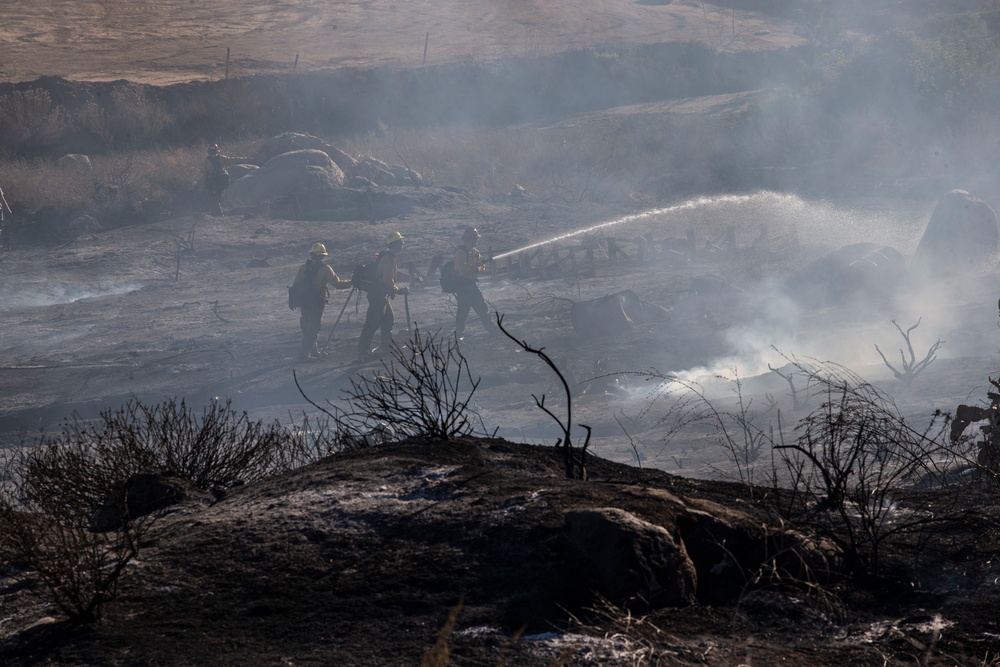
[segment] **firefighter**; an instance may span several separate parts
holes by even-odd
[[[367,293],[368,306],[366,317],[358,344],[358,355],[363,362],[374,357],[371,345],[375,332],[381,330],[381,344],[378,350],[381,357],[390,353],[392,342],[392,328],[394,321],[394,316],[390,301],[398,294],[408,295],[408,287],[398,287],[395,281],[398,264],[398,256],[403,246],[403,236],[396,230],[386,236],[385,249],[378,254],[374,283]]]
[[[203,174],[205,188],[213,196],[213,204],[221,209],[221,199],[224,191],[230,183],[230,176],[226,167],[236,164],[246,163],[250,160],[245,157],[232,157],[223,155],[218,144],[211,144],[208,148],[208,153],[204,162]]]
[[[481,237],[476,227],[466,226],[462,235],[462,243],[455,252],[454,261],[456,273],[459,279],[455,293],[457,301],[455,335],[458,340],[463,337],[465,325],[470,309],[475,310],[487,332],[492,336],[498,335],[499,331],[490,315],[484,298],[477,284],[477,276],[486,270],[485,263],[476,245]]]
[[[324,262],[328,255],[324,243],[316,243],[311,247],[309,259],[300,267],[290,290],[289,306],[300,308],[300,322],[303,338],[298,358],[299,363],[319,359],[323,356],[318,348],[317,339],[321,326],[321,321],[331,286],[335,289],[347,289],[352,287],[352,281],[339,278],[333,269]]]

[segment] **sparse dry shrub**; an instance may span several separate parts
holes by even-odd
[[[89,191],[92,174],[79,170],[60,169],[50,161],[38,159],[22,159],[0,160],[0,182],[3,186],[6,197],[14,211],[10,218],[10,222],[15,225],[22,223],[27,215],[40,209],[48,207],[58,210],[85,210],[89,204]]]
[[[122,202],[129,203],[184,199],[194,190],[200,189],[201,163],[205,154],[200,147],[119,152],[91,157],[92,170],[59,167],[51,161],[39,159],[0,159],[0,182],[15,213],[5,218],[6,231],[15,239],[38,211],[48,210],[60,217],[64,225],[81,213],[91,214],[101,222],[108,222],[102,210]],[[239,152],[242,145],[256,143],[247,141],[233,148],[233,152]]]
[[[42,581],[44,596],[72,621],[80,623],[91,623],[101,618],[105,605],[115,597],[120,576],[138,552],[139,539],[151,523],[147,518],[130,521],[115,531],[97,532],[90,526],[90,519],[76,512],[77,502],[69,506],[57,504],[47,500],[44,489],[47,477],[30,475],[27,479],[16,477],[0,493],[0,562],[13,563],[34,573]]]
[[[24,91],[12,91],[9,95],[0,97],[0,152],[19,155],[36,155],[46,153],[59,140],[66,127],[66,121],[63,109],[53,104],[49,92],[39,89],[29,89]]]
[[[907,348],[906,352],[899,350],[900,362],[899,369],[890,363],[876,343],[875,347],[884,364],[892,373],[903,389],[908,388],[913,381],[936,359],[936,352],[945,342],[939,339],[931,345],[922,360],[917,361],[910,334],[918,327],[922,320],[921,317],[916,323],[904,331],[896,321],[892,320],[893,325],[904,340]]]
[[[226,487],[262,479],[278,470],[281,452],[286,443],[287,432],[276,422],[269,424],[250,419],[246,412],[233,411],[230,401],[213,401],[204,408],[199,418],[183,399],[178,403],[172,399],[151,407],[134,400],[114,413],[103,413],[103,429],[71,430],[70,436],[80,435],[106,451],[106,458],[124,469],[115,476],[121,480],[136,472],[152,470],[176,473],[199,488]]]
[[[74,129],[85,140],[78,142],[84,145],[98,146],[107,151],[134,151],[162,143],[164,137],[169,135],[176,122],[174,117],[163,102],[156,98],[145,86],[123,85],[112,89],[107,103],[102,104],[93,99],[86,102],[75,111],[69,119]]]
[[[640,416],[658,406],[660,423],[668,426],[668,440],[697,429],[704,436],[706,427],[724,448],[751,496],[769,498],[778,514],[794,528],[831,539],[841,550],[851,572],[861,578],[883,574],[886,554],[900,555],[904,550],[917,560],[922,550],[944,536],[949,526],[959,525],[974,514],[974,509],[957,506],[958,494],[942,499],[934,509],[907,501],[909,493],[934,481],[949,479],[948,471],[968,463],[968,453],[949,445],[944,437],[948,418],[937,411],[924,429],[912,426],[897,409],[892,399],[846,368],[830,362],[791,362],[797,376],[804,377],[811,399],[822,399],[822,404],[797,422],[789,432],[784,429],[779,411],[769,416],[773,405],[757,411],[741,392],[739,381],[735,383],[736,409],[730,412],[715,406],[699,385],[650,372],[643,374],[663,383],[652,392],[650,405]],[[764,463],[768,464],[769,487],[761,485],[757,469]]]
[[[177,148],[145,152],[140,155],[140,169],[146,176],[146,180],[149,185],[149,197],[156,198],[176,196],[201,186],[201,163],[204,158],[203,151],[196,148]]]
[[[168,133],[173,122],[173,118],[162,102],[154,98],[144,87],[117,87],[111,92],[112,108],[107,116],[111,126],[110,131],[116,142],[111,147],[121,149],[133,149],[158,143],[163,134]]]
[[[304,425],[290,434],[276,422],[266,425],[232,409],[229,402],[212,401],[199,416],[183,402],[168,401],[152,407],[133,400],[118,410],[103,412],[96,421],[68,420],[59,433],[6,452],[2,468],[4,484],[0,484],[0,558],[35,573],[42,581],[47,598],[72,620],[87,624],[100,618],[103,606],[115,596],[119,577],[138,552],[141,538],[155,520],[157,514],[129,517],[128,496],[119,492],[123,483],[143,473],[170,473],[204,490],[250,482],[308,462],[332,450],[323,425]],[[125,519],[113,530],[99,530],[98,512],[110,502],[117,504],[117,516]]]
[[[137,555],[139,540],[151,523],[149,516],[126,521],[115,530],[102,532],[94,529],[92,518],[103,501],[100,490],[104,477],[99,465],[88,459],[66,454],[58,447],[50,445],[37,448],[24,447],[6,451],[3,460],[4,484],[0,486],[0,562],[15,563],[35,574],[43,585],[43,595],[73,622],[92,623],[100,618],[105,604],[115,597],[120,576],[129,562]],[[119,512],[124,516],[124,507],[118,507]],[[109,494],[111,486],[103,488]]]
[[[106,109],[92,99],[87,101],[73,114],[72,123],[75,129],[81,136],[90,138],[94,144],[106,150],[116,144],[116,138],[113,133],[113,124]]]
[[[279,450],[279,467],[286,470],[292,470],[309,464],[350,448],[353,443],[344,439],[338,430],[336,424],[332,424],[327,416],[312,417],[304,414],[299,422],[290,413],[289,418],[290,427],[288,431],[286,445]]]
[[[115,484],[136,474],[148,472],[162,472],[179,476],[198,488],[228,487],[261,479],[282,468],[282,448],[287,445],[288,433],[276,422],[267,425],[233,409],[230,401],[211,401],[199,415],[183,401],[170,400],[151,406],[134,399],[116,410],[104,410],[94,422],[77,419],[66,421],[58,434],[42,436],[35,449],[46,453],[43,460],[53,467],[87,472],[82,478],[63,487],[53,482],[50,492],[67,498],[82,498],[91,506],[102,501]]]
[[[855,374],[838,365],[828,363],[811,372],[811,381],[824,400],[821,405],[800,421],[795,428],[797,439],[791,443],[774,445],[775,452],[791,490],[777,508],[795,526],[806,526],[836,541],[843,551],[850,570],[859,577],[882,574],[885,555],[914,544],[927,545],[948,526],[966,520],[971,509],[954,507],[932,511],[904,502],[905,490],[918,486],[927,478],[944,478],[947,467],[957,462],[944,437],[948,419],[936,412],[924,429],[911,426],[887,396]]]
[[[781,415],[773,403],[760,408],[754,406],[752,398],[744,394],[742,381],[736,373],[732,385],[735,402],[733,410],[725,410],[708,396],[704,387],[697,382],[659,373],[654,370],[634,374],[643,379],[659,383],[651,392],[649,403],[637,416],[636,420],[644,420],[657,409],[662,411],[657,418],[657,423],[668,428],[664,445],[695,430],[714,439],[725,450],[727,458],[735,467],[737,480],[746,487],[751,496],[756,496],[760,481],[757,474],[760,465],[766,463],[773,447],[781,441]],[[777,427],[771,423],[772,419],[777,422]]]
[[[134,201],[142,197],[142,193],[148,190],[145,172],[139,168],[137,157],[134,153],[115,153],[93,161],[94,165],[90,182],[91,190],[88,203],[93,207],[101,207],[120,202]]]
[[[332,420],[333,439],[338,449],[347,449],[414,437],[444,440],[479,434],[486,435],[486,428],[471,402],[480,380],[473,377],[468,363],[454,340],[440,341],[435,333],[425,333],[416,328],[406,346],[393,345],[390,359],[381,361],[380,367],[370,375],[360,374],[351,379],[351,387],[343,391],[343,407],[328,400],[326,407],[313,402],[296,383],[306,400]]]

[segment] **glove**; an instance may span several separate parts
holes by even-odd
[[[408,295],[409,291],[408,287],[402,287],[398,289],[398,293],[405,296]]]

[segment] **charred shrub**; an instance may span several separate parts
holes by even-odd
[[[100,532],[93,529],[88,514],[81,510],[82,503],[77,502],[70,506],[58,504],[45,494],[46,476],[35,471],[25,471],[23,476],[13,478],[9,483],[11,487],[0,491],[0,562],[27,570],[35,575],[42,585],[42,595],[73,622],[90,623],[100,619],[105,604],[115,597],[120,576],[130,561],[137,555],[139,539],[151,522],[147,517],[127,522],[114,531]]]
[[[843,550],[847,563],[854,575],[863,578],[882,575],[886,570],[886,556],[907,553],[916,558],[950,528],[973,518],[974,510],[959,505],[957,493],[940,497],[933,507],[919,500],[917,491],[931,480],[946,479],[946,470],[958,461],[943,436],[948,419],[936,412],[924,428],[914,427],[902,416],[890,398],[846,369],[828,363],[822,372],[813,372],[811,379],[823,403],[796,424],[794,442],[775,445],[776,463],[775,480],[784,477],[791,493],[776,492],[779,512],[794,525],[807,527],[834,540]]]
[[[891,398],[844,367],[830,362],[805,364],[791,360],[792,371],[785,375],[805,378],[806,402],[821,403],[786,431],[775,403],[757,411],[743,394],[739,380],[735,381],[735,411],[723,410],[695,383],[653,373],[647,375],[664,383],[655,393],[656,402],[666,398],[660,423],[669,427],[668,440],[688,432],[709,433],[724,447],[750,497],[762,500],[793,529],[824,538],[836,544],[850,573],[860,580],[874,580],[902,562],[923,562],[948,539],[951,530],[979,517],[976,508],[963,506],[958,488],[941,488],[955,480],[955,467],[968,467],[969,457],[961,448],[950,445],[944,437],[948,416],[936,411],[924,427],[914,426],[901,414]],[[770,466],[766,481],[762,479],[763,466]]]
[[[344,390],[343,406],[329,401],[325,407],[315,403],[299,388],[305,398],[332,419],[333,439],[340,450],[379,444],[390,439],[395,440],[416,437],[444,440],[485,433],[486,429],[479,415],[470,405],[480,380],[472,377],[468,362],[454,340],[440,341],[435,333],[425,333],[416,328],[406,347],[393,345],[390,358],[382,361],[379,368],[370,375],[360,375],[352,379],[350,387]]]
[[[140,538],[151,523],[151,517],[141,517],[119,523],[116,529],[109,531],[95,530],[93,516],[102,503],[98,498],[102,478],[100,462],[67,456],[54,445],[34,449],[23,448],[9,452],[4,461],[5,480],[0,489],[0,562],[30,571],[41,583],[42,595],[73,622],[90,623],[100,619],[105,604],[115,597],[118,581],[127,564],[137,555]],[[124,506],[116,509],[124,515]]]
[[[100,618],[103,606],[115,597],[118,581],[129,562],[138,554],[141,539],[166,503],[150,503],[140,511],[139,484],[154,479],[181,480],[183,487],[215,490],[257,480],[278,471],[304,464],[331,451],[323,425],[302,424],[302,428],[288,432],[276,422],[266,425],[232,409],[229,402],[214,401],[198,415],[183,402],[170,401],[150,406],[134,400],[117,410],[103,412],[96,421],[67,420],[61,432],[8,451],[2,461],[4,477],[0,490],[0,560],[31,572],[40,580],[48,600],[75,622],[90,623]],[[184,496],[177,484],[163,484],[172,495],[168,503]]]
[[[94,478],[101,494],[107,493],[108,484],[141,472],[158,471],[177,475],[198,488],[228,487],[261,479],[284,467],[282,463],[289,440],[288,433],[276,422],[267,425],[233,409],[230,401],[212,401],[199,415],[182,400],[178,402],[172,399],[152,406],[133,400],[118,410],[103,412],[96,424],[77,421],[67,423],[59,437],[44,443],[44,447],[80,465],[97,465]]]

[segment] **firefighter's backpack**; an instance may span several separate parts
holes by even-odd
[[[455,294],[458,290],[461,278],[457,273],[454,260],[443,263],[440,269],[440,282],[441,288],[444,293]]]
[[[307,262],[305,266],[305,270],[303,279],[288,288],[288,304],[290,309],[294,310],[301,307],[307,303],[312,291],[312,283],[314,278],[320,267],[318,263],[311,264]]]
[[[377,272],[377,268],[382,255],[381,251],[370,261],[365,263],[356,265],[352,274],[351,281],[353,287],[362,292],[371,292],[376,286],[378,281]]]

